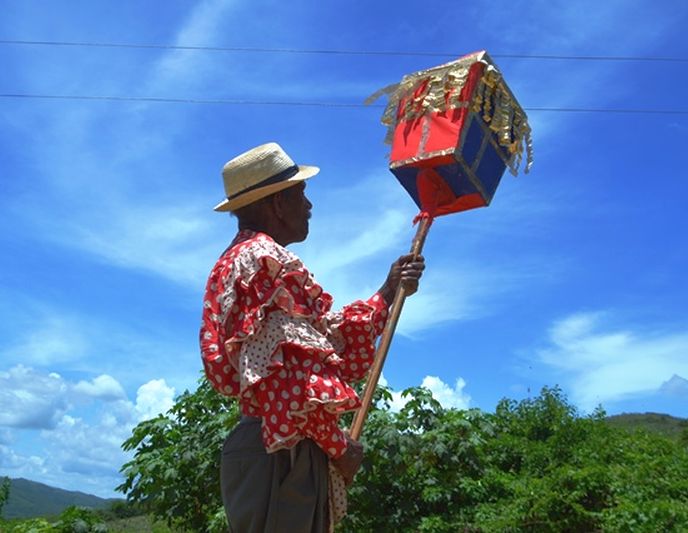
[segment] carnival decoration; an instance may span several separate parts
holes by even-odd
[[[522,164],[527,174],[533,162],[531,132],[526,114],[506,84],[493,61],[485,51],[479,51],[445,64],[405,76],[400,83],[383,88],[365,101],[370,104],[382,95],[389,97],[381,122],[388,127],[386,143],[391,144],[389,168],[420,209],[414,221],[419,223],[410,252],[417,256],[421,253],[428,231],[435,217],[489,205],[506,169],[516,176]],[[350,431],[352,438],[359,439],[406,296],[404,288],[400,285],[394,298],[387,324],[381,338],[362,399],[362,406],[356,413]]]

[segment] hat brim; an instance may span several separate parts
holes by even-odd
[[[316,175],[320,171],[319,167],[304,165],[299,165],[297,174],[283,181],[252,190],[232,199],[226,199],[213,208],[214,210],[220,212],[234,211],[252,203],[260,199],[292,186]]]

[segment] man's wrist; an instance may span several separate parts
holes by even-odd
[[[378,293],[380,294],[387,305],[387,307],[391,306],[394,299],[395,293],[386,283],[379,289]]]

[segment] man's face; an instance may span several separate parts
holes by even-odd
[[[307,238],[309,230],[309,219],[311,215],[312,204],[305,195],[305,191],[306,185],[304,181],[299,183],[280,192],[282,199],[282,222],[284,226],[284,232],[287,238],[290,243],[303,241]]]

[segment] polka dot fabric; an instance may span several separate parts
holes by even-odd
[[[372,364],[376,339],[384,327],[388,310],[383,299],[378,293],[365,302],[357,301],[338,312],[331,312],[332,299],[317,283],[298,257],[262,233],[241,230],[211,271],[206,288],[200,337],[202,357],[207,378],[221,394],[239,397],[243,414],[261,417],[263,441],[268,452],[291,447],[304,438],[313,439],[331,459],[341,456],[347,447],[345,435],[338,425],[339,415],[360,406],[360,401],[348,382],[363,378]]]

